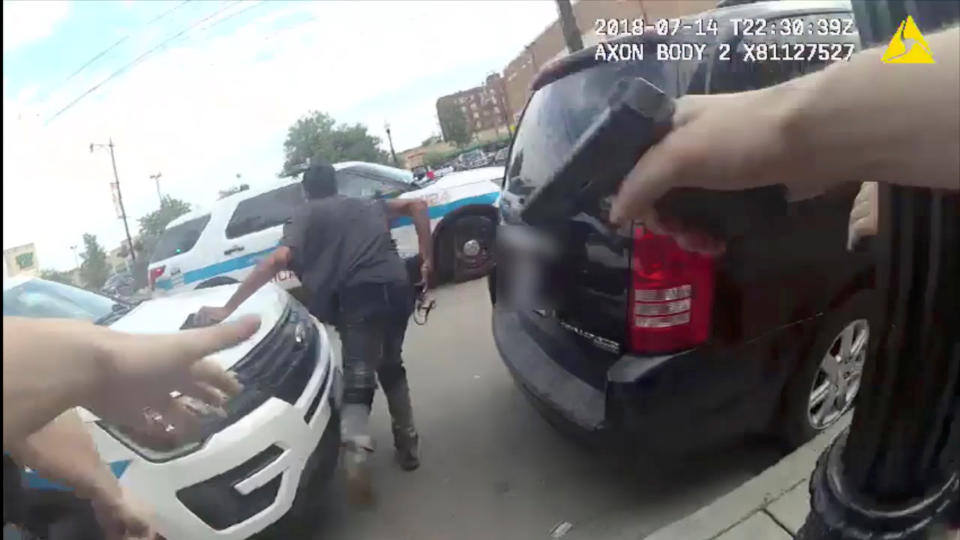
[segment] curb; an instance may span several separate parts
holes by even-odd
[[[684,518],[664,527],[645,537],[645,540],[711,540],[732,528],[798,485],[807,481],[822,450],[827,447],[838,434],[849,425],[851,415],[849,411],[835,424],[813,439],[782,459],[777,463],[726,495]]]

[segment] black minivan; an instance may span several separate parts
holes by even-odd
[[[839,50],[857,49],[859,40],[848,1],[781,3],[770,1],[717,9],[684,21],[671,36],[645,35],[617,39],[618,44],[699,43],[707,45],[700,61],[659,61],[649,53],[641,60],[607,62],[589,48],[564,58],[538,75],[512,145],[501,196],[497,270],[489,276],[493,313],[493,333],[501,357],[519,385],[551,422],[590,440],[622,442],[660,452],[684,452],[759,432],[778,434],[793,448],[836,421],[850,407],[859,387],[861,370],[879,321],[873,305],[874,263],[869,253],[846,250],[848,216],[861,179],[812,199],[789,203],[786,214],[728,243],[725,254],[715,258],[683,251],[671,239],[651,233],[640,223],[614,232],[605,226],[609,200],[558,225],[535,231],[557,247],[551,258],[540,259],[551,309],[519,309],[504,301],[504,290],[520,287],[530,269],[519,269],[506,238],[528,229],[519,215],[546,159],[562,159],[588,124],[557,108],[574,101],[587,120],[602,107],[618,79],[642,77],[672,96],[736,92],[773,85],[829,64],[836,55],[810,55],[789,61],[755,61],[744,53],[749,49],[835,44]],[[785,28],[784,34],[744,35],[743,24],[733,32],[734,20]],[[718,21],[716,34],[703,31],[705,21]]]

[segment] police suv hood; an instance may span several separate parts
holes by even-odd
[[[112,325],[114,330],[138,334],[162,334],[178,332],[190,314],[197,312],[202,306],[223,306],[240,284],[231,284],[217,287],[196,290],[143,302]],[[244,302],[226,321],[231,321],[249,314],[259,315],[261,319],[261,326],[251,338],[231,348],[213,354],[209,357],[215,360],[225,369],[229,369],[251,350],[277,323],[291,299],[288,293],[272,283],[268,283]]]
[[[490,182],[492,180],[502,180],[505,171],[505,167],[482,167],[470,170],[453,172],[443,176],[423,189],[416,192],[414,196],[424,193],[430,193],[475,183],[486,182],[491,184],[491,191],[495,190],[499,191],[499,187]]]

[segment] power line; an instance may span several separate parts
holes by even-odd
[[[49,118],[46,123],[46,125],[71,108],[84,98],[97,90],[105,84],[131,68],[137,65],[151,55],[191,30],[204,23],[221,13],[230,7],[240,2],[240,0],[234,0],[234,1],[199,20],[182,30],[171,36],[112,73],[103,80],[92,87],[73,100]]]
[[[122,37],[111,45],[98,53],[78,68],[62,81],[58,86],[63,86],[74,77],[99,59],[125,41],[131,37],[131,33]],[[142,25],[141,29],[146,27],[160,20],[192,0],[184,0],[172,8],[165,11]]]
[[[235,17],[263,4],[265,0],[258,0],[260,1],[252,2],[251,4],[244,8],[213,22],[208,26],[200,29],[199,32],[206,32],[220,24]]]

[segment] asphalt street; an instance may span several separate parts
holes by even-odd
[[[323,495],[325,505],[316,515],[314,539],[374,540],[521,539],[553,538],[576,539],[623,538],[627,531],[644,534],[680,518],[729,491],[775,462],[782,455],[768,444],[746,443],[698,458],[672,462],[661,460],[638,462],[594,453],[565,438],[544,421],[517,388],[498,357],[490,329],[490,306],[484,279],[437,290],[437,307],[424,328],[411,323],[404,352],[422,444],[422,468],[404,473],[393,461],[389,419],[382,393],[375,398],[372,426],[377,446],[372,462],[377,500],[371,508],[348,507],[340,473]]]

